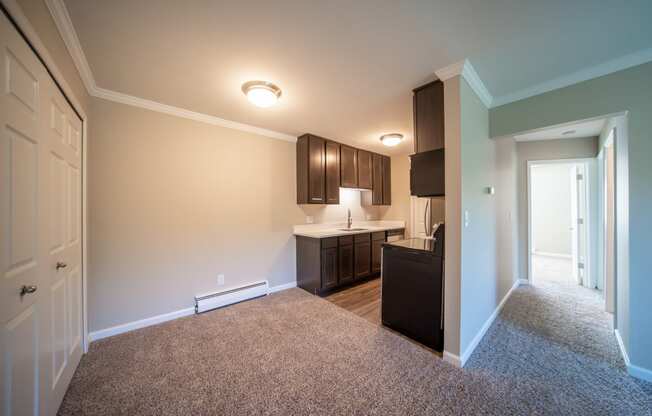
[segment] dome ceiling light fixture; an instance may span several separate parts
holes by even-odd
[[[242,90],[250,102],[258,107],[265,108],[271,107],[277,102],[281,95],[281,89],[271,82],[255,80],[247,82],[242,85]]]
[[[380,137],[380,141],[386,146],[392,147],[398,145],[403,139],[403,135],[398,133],[392,133],[388,134],[385,134]]]

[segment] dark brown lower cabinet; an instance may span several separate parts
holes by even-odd
[[[355,266],[355,278],[357,279],[366,277],[371,274],[371,242],[363,242],[361,243],[356,243],[354,248]]]
[[[382,243],[386,240],[386,234],[393,231],[387,231],[323,238],[313,238],[301,236],[296,237],[297,246],[296,251],[297,259],[297,285],[311,293],[321,295],[338,288],[366,278],[380,275],[380,251]]]
[[[338,285],[338,273],[339,268],[338,259],[338,247],[333,247],[322,249],[321,262],[321,280],[322,278],[321,287],[324,289],[329,289]]]
[[[342,284],[347,283],[353,281],[354,277],[354,247],[352,242],[349,244],[340,245],[338,253],[339,255],[339,283]],[[342,241],[340,238],[340,244]]]
[[[385,240],[385,232],[377,232],[372,234],[371,251],[371,273],[380,273],[381,269],[382,245]]]

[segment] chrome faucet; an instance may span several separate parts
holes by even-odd
[[[347,229],[350,229],[352,225],[352,220],[351,213],[350,209],[347,209]]]

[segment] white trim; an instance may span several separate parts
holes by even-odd
[[[652,382],[652,370],[647,369],[633,365],[630,361],[629,357],[618,329],[614,329],[614,333],[621,353],[624,361],[626,365],[628,374],[634,377],[651,382]]]
[[[634,377],[650,382],[652,382],[652,370],[651,370],[636,366],[630,363],[627,367],[628,371],[628,374]]]
[[[93,75],[78,38],[63,0],[44,0],[47,6],[76,67],[85,86],[88,92],[92,95],[92,91],[97,87]]]
[[[652,48],[643,50],[633,53],[589,67],[580,70],[570,74],[559,77],[553,79],[512,93],[493,98],[492,106],[496,107],[562,88],[592,79],[620,71],[652,61]]]
[[[591,208],[589,203],[590,197],[590,176],[589,163],[593,162],[596,158],[573,158],[569,159],[535,160],[528,160],[526,167],[526,176],[527,216],[527,276],[529,281],[532,281],[533,276],[531,256],[534,254],[533,245],[532,217],[531,170],[532,166],[550,164],[582,164],[585,166],[584,175],[586,179],[584,185],[586,188],[585,197],[587,200],[586,205],[587,209],[584,229],[587,242],[591,241],[590,229],[591,219],[590,214]],[[586,269],[585,277],[590,276],[593,272],[591,264],[593,254],[591,248],[591,244],[587,244],[587,256],[585,264]]]
[[[189,316],[195,313],[195,307],[190,307],[175,311],[158,315],[143,319],[126,323],[91,332],[88,336],[90,342],[96,341],[105,338],[158,324],[183,317]],[[287,283],[268,288],[268,294],[269,294],[296,287],[296,282]]]
[[[269,287],[268,293],[270,294],[273,293],[297,287],[297,283],[296,281],[288,283],[279,285],[273,287]]]
[[[462,364],[459,356],[456,355],[444,350],[443,353],[443,360],[454,366],[458,368],[462,368]]]
[[[435,73],[440,80],[444,81],[455,76],[460,76],[464,78],[472,89],[487,108],[491,108],[493,104],[493,98],[473,67],[467,58],[464,60],[453,64],[435,71]]]
[[[68,50],[88,92],[91,96],[179,117],[241,131],[252,133],[271,138],[292,142],[296,142],[296,137],[291,135],[270,130],[209,115],[118,92],[102,88],[97,85],[63,0],[45,0],[51,15]]]
[[[614,333],[620,350],[624,361],[627,367],[631,366],[630,365],[630,362],[628,354],[625,348],[624,343],[618,330],[619,329],[614,329]]]
[[[195,311],[193,307],[183,309],[147,318],[140,320],[118,325],[100,330],[91,332],[89,338],[91,342],[101,339],[150,326],[183,317],[193,315]]]
[[[519,286],[529,286],[530,284],[530,283],[529,279],[518,279]]]
[[[531,254],[534,255],[557,258],[572,259],[572,255],[568,254],[539,251],[535,249]]]
[[[460,358],[460,366],[463,367],[466,363],[494,321],[497,317],[504,306],[506,302],[513,292],[520,284],[520,280],[517,280],[509,290],[498,305],[492,314],[487,320],[478,332],[464,352]]]
[[[93,95],[96,97],[124,104],[142,108],[162,113],[205,123],[242,131],[253,133],[272,138],[292,142],[296,142],[296,137],[266,129],[257,127],[251,125],[240,123],[185,109],[168,105],[118,92],[96,87]]]
[[[8,13],[14,20],[36,52],[44,62],[51,75],[57,82],[78,113],[82,120],[82,190],[83,194],[82,203],[82,304],[83,337],[82,341],[83,353],[88,352],[89,344],[87,304],[88,271],[87,218],[87,182],[88,118],[79,99],[70,86],[42,41],[16,1],[17,0],[1,0]]]

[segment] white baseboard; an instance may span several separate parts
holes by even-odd
[[[273,293],[292,288],[297,287],[297,285],[296,281],[288,283],[279,285],[273,287],[269,287],[269,289],[268,293]]]
[[[456,355],[444,350],[443,353],[443,359],[446,363],[447,362],[456,367],[461,368],[462,366],[461,362],[460,357]]]
[[[482,339],[502,309],[504,305],[515,289],[521,284],[521,279],[515,281],[513,285],[503,298],[494,311],[481,328],[471,342],[459,359],[460,363],[460,367],[463,367],[466,363],[475,349]]]
[[[547,257],[560,258],[568,259],[572,259],[572,255],[560,253],[556,253],[540,251],[535,250],[531,253],[534,255],[538,255]]]
[[[120,334],[142,328],[179,318],[191,315],[195,312],[194,307],[193,307],[183,309],[131,322],[95,331],[89,333],[89,342],[92,342],[101,339]]]
[[[123,324],[95,331],[89,333],[89,342],[91,342],[112,336],[154,325],[179,318],[192,315],[195,311],[194,307],[190,307],[175,311]],[[292,282],[268,288],[268,292],[269,294],[296,287],[296,282]]]
[[[529,279],[518,279],[518,284],[524,286],[530,285],[530,283]]]
[[[650,382],[652,382],[652,370],[651,370],[636,366],[630,363],[627,367],[628,371],[628,374],[634,377]]]
[[[614,332],[620,350],[624,361],[626,365],[628,374],[634,377],[651,382],[652,382],[652,370],[647,369],[634,365],[631,363],[627,352],[621,336],[617,328]]]

